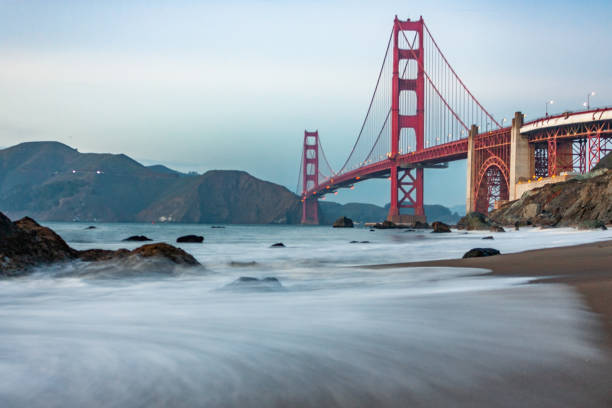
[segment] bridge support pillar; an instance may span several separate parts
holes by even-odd
[[[476,125],[472,125],[468,137],[467,166],[466,200],[466,214],[468,214],[475,211],[474,186],[478,169],[477,163],[475,163],[476,157],[475,159],[474,139],[478,134],[478,128]]]
[[[520,198],[517,193],[516,185],[520,179],[530,179],[535,172],[535,156],[533,146],[529,145],[528,140],[525,136],[521,135],[520,130],[523,124],[524,115],[520,112],[516,112],[512,122],[510,147],[509,190],[509,200],[512,201]]]

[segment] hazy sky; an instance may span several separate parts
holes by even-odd
[[[181,170],[240,169],[295,190],[304,128],[319,129],[331,165],[340,166],[351,148],[365,114],[395,14],[403,19],[423,16],[442,50],[474,95],[495,117],[510,117],[519,109],[532,118],[543,115],[545,99],[555,99],[552,111],[579,110],[589,91],[596,90],[591,105],[612,105],[612,53],[608,50],[612,34],[612,1],[589,1],[282,1],[112,1],[54,1],[0,0],[0,146],[6,147],[23,141],[58,140],[85,152],[125,153],[147,164],[162,163]],[[445,170],[426,170],[425,202],[451,205],[465,203],[465,165],[462,161]],[[339,201],[366,201],[382,204],[389,200],[388,181],[365,183],[338,196]]]

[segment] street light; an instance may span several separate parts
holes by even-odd
[[[554,104],[554,100],[548,100],[548,102],[547,100],[545,104],[546,112],[546,116],[548,116],[548,105],[550,104]]]
[[[588,111],[590,108],[590,97],[596,95],[596,93],[597,92],[593,91],[588,94],[587,95],[587,101],[583,103],[583,107],[584,105]]]

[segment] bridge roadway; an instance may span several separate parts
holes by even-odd
[[[468,137],[455,141],[400,155],[394,160],[390,158],[366,165],[358,168],[320,181],[319,184],[308,190],[304,197],[322,197],[341,188],[349,188],[356,183],[375,178],[390,178],[390,170],[396,163],[403,168],[431,167],[452,161],[467,159],[468,153]],[[582,112],[566,113],[537,119],[520,126],[520,134],[528,136],[530,143],[540,142],[545,140],[541,137],[533,137],[534,134],[553,129],[557,130],[574,126],[592,123],[605,123],[609,125],[600,129],[600,135],[606,137],[612,137],[612,108],[605,108]],[[496,130],[477,134],[476,139],[487,148],[510,144],[510,134],[511,126]],[[560,140],[573,140],[584,135],[574,130],[563,132],[556,132],[554,138]]]

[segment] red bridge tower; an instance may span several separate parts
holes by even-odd
[[[417,21],[400,21],[396,16],[394,21],[393,36],[393,63],[391,117],[391,150],[389,159],[394,162],[391,167],[391,199],[388,220],[395,222],[408,222],[417,219],[425,220],[423,201],[423,183],[424,175],[422,167],[403,168],[397,160],[400,154],[399,147],[403,129],[413,129],[416,137],[416,152],[421,152],[424,148],[424,128],[425,114],[424,110],[425,88],[424,65],[424,39],[423,35],[424,23],[422,17]],[[415,114],[404,115],[400,113],[400,96],[401,92],[414,92],[416,97],[416,110]],[[399,48],[399,36],[402,31],[416,31],[418,42],[409,49]],[[416,76],[412,78],[401,78],[399,74],[401,60],[407,60],[406,65],[412,61],[416,61]],[[413,209],[414,217],[400,214],[402,208]]]
[[[302,203],[302,215],[301,224],[319,224],[318,217],[318,202],[316,194],[312,196],[307,195],[308,190],[318,185],[319,165],[319,138],[318,131],[310,132],[305,130],[304,135],[302,177]]]

